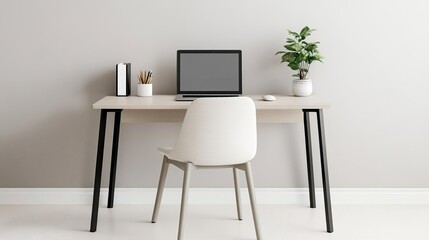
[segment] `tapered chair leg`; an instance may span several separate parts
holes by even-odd
[[[236,168],[233,168],[234,184],[235,189],[236,203],[237,208],[238,220],[242,220],[241,209],[241,200],[239,184],[238,176],[238,172]]]
[[[184,239],[183,236],[184,221],[185,215],[188,199],[188,194],[189,190],[191,173],[192,169],[192,164],[190,163],[186,163],[184,170],[184,175],[182,191],[181,207],[180,212],[180,216],[178,234],[178,238],[176,239],[180,240]]]
[[[257,240],[262,240],[259,223],[258,218],[257,210],[256,205],[256,201],[254,191],[254,187],[252,174],[251,167],[249,162],[248,162],[244,164],[244,166],[246,177],[249,195],[253,216],[255,228],[256,232]]]
[[[167,176],[168,168],[169,163],[167,162],[167,158],[165,155],[164,157],[161,170],[161,172],[159,182],[157,192],[155,204],[152,217],[152,223],[155,223],[157,220],[159,210],[162,197],[165,184],[166,176]]]

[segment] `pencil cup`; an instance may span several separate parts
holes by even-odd
[[[139,84],[141,83],[137,84],[137,95],[141,97],[150,96],[152,96],[152,84]]]

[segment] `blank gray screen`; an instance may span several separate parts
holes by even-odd
[[[233,53],[182,53],[180,56],[180,91],[239,91],[239,54]]]

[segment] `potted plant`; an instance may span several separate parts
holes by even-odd
[[[280,51],[275,54],[282,54],[282,63],[286,61],[288,67],[295,71],[299,72],[292,77],[297,77],[300,79],[294,79],[292,89],[294,95],[303,97],[311,95],[312,91],[312,84],[311,79],[307,78],[311,64],[315,61],[321,62],[322,56],[319,54],[318,47],[319,42],[307,42],[306,38],[310,36],[315,29],[311,29],[306,25],[299,33],[288,30],[289,34],[294,38],[287,38],[286,45],[284,45],[285,51]]]

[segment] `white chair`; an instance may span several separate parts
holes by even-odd
[[[203,168],[232,168],[233,172],[237,207],[238,219],[242,220],[241,213],[239,187],[237,173],[237,169],[245,171],[257,239],[262,240],[257,215],[250,161],[255,156],[257,147],[256,120],[256,115],[254,102],[250,98],[244,97],[229,97],[227,98],[210,98],[198,99],[193,102],[187,110],[179,137],[173,148],[160,147],[159,150],[164,156],[155,204],[152,219],[152,223],[156,223],[169,164],[176,166],[184,171],[180,217],[178,235],[178,240],[183,240],[183,232],[189,187],[192,170]]]

